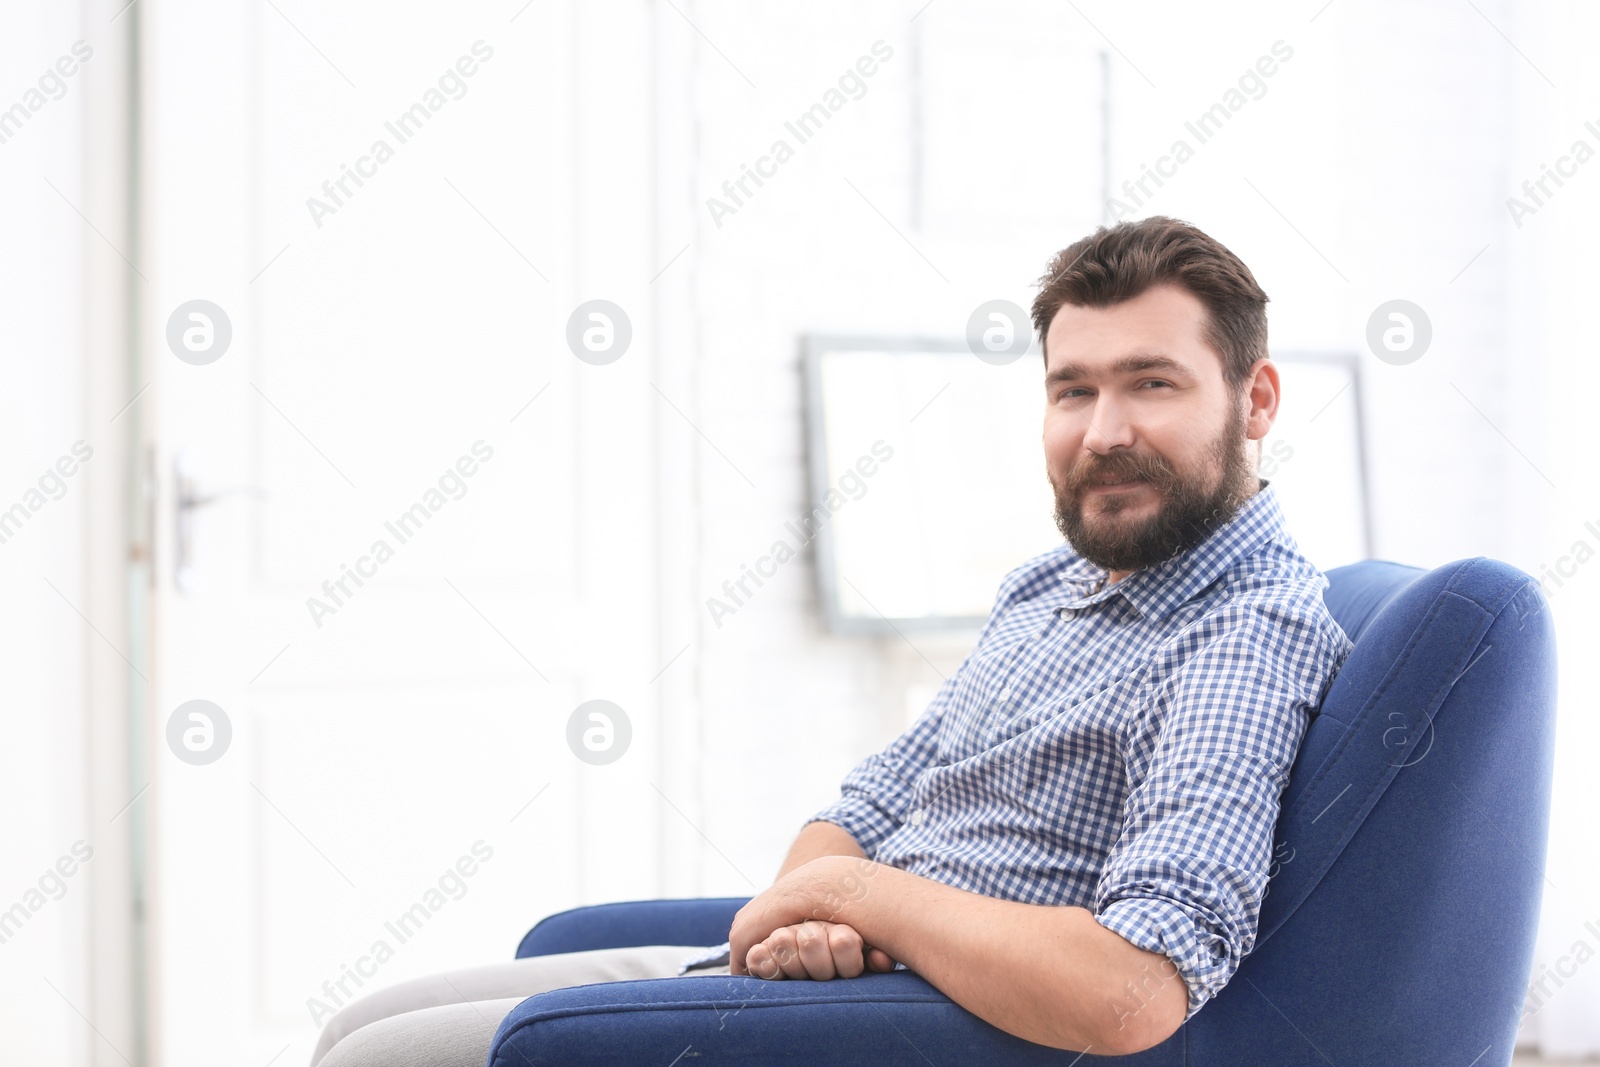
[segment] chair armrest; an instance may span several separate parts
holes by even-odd
[[[655,945],[716,945],[728,940],[733,918],[749,897],[673,899],[610,903],[573,909],[551,915],[537,923],[523,938],[515,955],[519,958],[598,949]]]
[[[504,1018],[491,1045],[488,1067],[578,1063],[600,1067],[636,1067],[640,1064],[798,1063],[814,1067],[926,1067],[930,1064],[975,1063],[1093,1067],[1178,1067],[1182,1062],[1182,1038],[1133,1056],[1105,1057],[1049,1048],[1016,1038],[971,1015],[910,971],[820,982],[705,975],[584,985],[553,990],[524,1000]]]

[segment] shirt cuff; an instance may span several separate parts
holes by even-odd
[[[826,821],[839,826],[849,832],[869,858],[875,855],[878,845],[898,828],[899,822],[873,803],[859,796],[844,796],[833,804],[810,817],[807,822]]]
[[[696,966],[729,963],[731,954],[730,943],[724,943],[701,950],[686,958],[680,966],[678,973],[681,976]]]
[[[1112,901],[1095,917],[1102,926],[1118,934],[1138,948],[1164,955],[1177,969],[1187,985],[1189,1001],[1185,1023],[1212,997],[1226,985],[1249,948],[1240,951],[1225,935],[1218,933],[1193,912],[1167,899],[1152,897],[1130,897]]]

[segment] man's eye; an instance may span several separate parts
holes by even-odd
[[[1082,394],[1086,391],[1077,387],[1072,387],[1059,391],[1056,398],[1058,400],[1069,398],[1077,398],[1075,394]]]
[[[1148,380],[1145,382],[1141,383],[1141,387],[1145,385],[1156,385],[1171,388],[1171,383],[1161,380]]]

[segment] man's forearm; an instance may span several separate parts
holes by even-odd
[[[999,1027],[1028,1040],[1081,1051],[1098,1043],[1101,1053],[1128,1052],[1144,1046],[1141,1034],[1156,1038],[1162,1022],[1182,1019],[1187,1009],[1186,988],[1164,956],[1139,950],[1094,920],[1092,913],[1080,907],[1031,905],[982,896],[889,867],[874,865],[861,893],[842,897],[839,917],[967,1009]]]
[[[1187,1011],[1187,988],[1165,956],[1136,948],[1080,907],[1033,905],[985,897],[880,864],[836,861],[797,874],[805,882],[818,869],[818,884],[805,893],[816,901],[810,913],[850,925],[868,942],[883,949],[975,1015],[1012,1034],[1053,1047],[1115,1055],[1137,1051],[1161,1042],[1180,1025]]]
[[[777,875],[778,880],[810,860],[825,856],[843,856],[864,858],[866,854],[851,834],[835,824],[824,821],[814,821],[805,825],[792,845]]]

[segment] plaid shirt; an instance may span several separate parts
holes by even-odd
[[[1254,945],[1280,800],[1306,727],[1352,646],[1321,600],[1327,579],[1298,552],[1270,485],[1265,482],[1232,519],[1188,551],[1103,588],[1107,574],[1063,544],[1007,575],[975,648],[908,731],[847,774],[839,800],[812,817],[846,828],[873,860],[983,895],[1041,905],[1080,906],[1134,945],[1169,957],[1190,988],[1188,1019],[1223,987]]]

